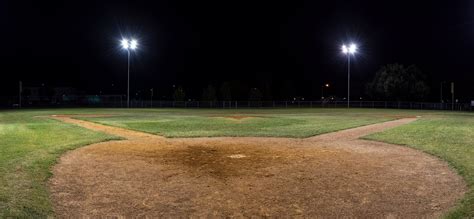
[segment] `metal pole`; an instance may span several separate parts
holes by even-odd
[[[348,91],[347,100],[347,108],[350,108],[350,53],[348,53],[348,89],[347,93]]]
[[[321,100],[325,99],[324,98],[324,94],[323,93],[324,89],[323,91],[324,87],[323,85],[321,88]]]
[[[454,82],[451,83],[451,87],[452,101],[452,110],[454,110]]]
[[[153,106],[153,91],[154,91],[152,87],[151,92],[150,104],[150,108],[154,107]]]
[[[129,84],[130,80],[130,51],[131,50],[127,49],[128,53],[128,64],[127,73],[128,71],[127,80],[127,108],[130,108],[130,97],[129,92],[130,94],[130,82]]]
[[[19,81],[19,108],[23,107],[22,106],[22,81]]]
[[[443,83],[445,82],[441,82],[440,87],[440,98],[442,104],[443,102]]]

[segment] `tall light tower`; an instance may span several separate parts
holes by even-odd
[[[130,106],[130,94],[129,96],[130,90],[130,52],[131,54],[130,50],[135,50],[138,46],[138,42],[134,39],[122,39],[121,41],[121,45],[123,49],[127,50],[128,54],[127,76],[127,108],[131,107]]]
[[[327,83],[322,86],[321,87],[321,100],[324,100],[324,88],[328,88],[331,86]]]
[[[354,55],[357,51],[357,45],[353,43],[352,43],[348,46],[347,47],[344,43],[341,48],[341,49],[343,53],[347,55],[348,61],[348,80],[347,87],[348,85],[347,92],[347,106],[349,109],[350,105],[350,59],[351,55]]]

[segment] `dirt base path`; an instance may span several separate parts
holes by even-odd
[[[55,117],[63,121],[127,138],[127,140],[98,143],[66,153],[54,168],[50,186],[55,211],[58,217],[162,217],[232,217],[267,216],[290,217],[358,217],[363,218],[372,217],[405,218],[438,217],[455,204],[467,189],[463,179],[452,171],[445,162],[419,151],[405,147],[357,139],[367,134],[408,123],[415,119],[403,119],[331,133],[305,139],[245,137],[171,139],[64,117]]]

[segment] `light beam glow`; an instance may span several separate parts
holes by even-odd
[[[134,39],[128,40],[130,39],[123,39],[122,38],[121,43],[122,48],[127,50],[130,49],[135,50],[138,46],[138,41]]]
[[[137,40],[133,39],[130,41],[130,48],[133,50],[137,48],[138,47],[138,43]]]
[[[353,54],[357,52],[357,45],[353,43],[352,43],[349,48],[349,53]]]
[[[357,52],[357,48],[358,49],[356,44],[352,43],[348,46],[347,47],[344,43],[341,48],[342,52],[342,53],[347,54],[354,54]]]
[[[342,52],[345,54],[349,53],[348,52],[348,50],[345,44],[343,44],[341,50],[342,48]]]
[[[124,49],[128,49],[129,47],[129,43],[127,39],[122,39],[121,42],[121,44]]]

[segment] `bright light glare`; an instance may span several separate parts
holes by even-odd
[[[346,54],[348,53],[348,49],[347,49],[346,45],[342,45],[342,51],[345,55]]]
[[[353,43],[352,42],[348,48],[345,44],[343,45],[342,45],[341,49],[344,54],[355,54],[357,51],[357,45]]]
[[[128,49],[129,48],[129,44],[128,40],[124,39],[122,39],[121,42],[121,44],[124,49]]]
[[[349,53],[353,54],[357,52],[357,46],[356,45],[352,43],[349,48]]]
[[[138,42],[136,40],[132,39],[130,43],[130,48],[132,49],[136,49],[138,45]]]
[[[133,39],[130,40],[126,39],[122,39],[121,41],[121,45],[123,49],[128,49],[126,50],[130,49],[134,50],[135,49],[138,47],[138,43],[137,40]]]

